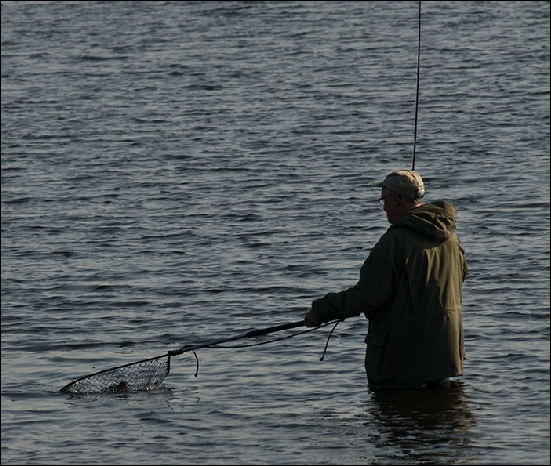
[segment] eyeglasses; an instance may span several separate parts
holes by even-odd
[[[381,205],[384,205],[384,203],[386,199],[387,198],[396,193],[391,192],[391,193],[387,195],[382,197],[378,200]]]

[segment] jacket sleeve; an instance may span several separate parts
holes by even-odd
[[[382,236],[371,252],[361,268],[359,281],[356,285],[346,290],[336,293],[329,293],[313,302],[312,308],[316,317],[323,323],[333,319],[339,319],[343,320],[349,317],[357,316],[363,313],[368,318],[391,301],[398,286],[399,278],[403,265],[397,256],[397,240],[395,231],[390,230]]]
[[[462,278],[464,282],[469,271],[469,270],[466,259],[466,253],[464,248],[458,238],[461,257],[462,266],[463,270],[463,276]]]

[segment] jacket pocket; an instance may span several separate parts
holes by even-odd
[[[377,382],[383,380],[383,373],[384,355],[385,343],[387,335],[387,331],[384,331],[374,337],[374,336],[368,334],[365,340],[366,345],[367,345],[365,361],[365,367],[367,375],[369,381]]]

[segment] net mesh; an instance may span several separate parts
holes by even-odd
[[[165,355],[98,372],[81,378],[70,383],[61,389],[60,392],[75,394],[100,393],[116,393],[136,391],[147,391],[159,386],[170,371],[170,355]]]

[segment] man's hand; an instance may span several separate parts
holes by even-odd
[[[314,314],[312,309],[311,308],[307,314],[306,314],[304,319],[304,323],[306,327],[318,327],[322,324],[318,320]]]

